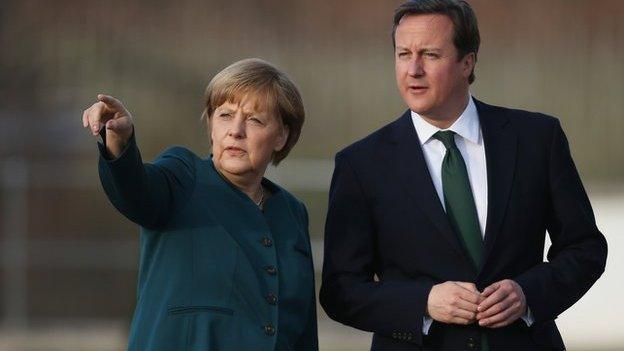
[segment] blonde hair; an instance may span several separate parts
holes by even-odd
[[[272,113],[289,129],[288,138],[283,148],[272,155],[272,163],[276,165],[287,156],[290,151],[298,141],[305,118],[305,112],[301,96],[296,86],[286,74],[266,61],[256,58],[251,58],[235,62],[215,75],[205,89],[205,109],[202,115],[202,120],[210,119],[215,110],[225,102],[239,103],[246,95],[255,96],[256,110]]]

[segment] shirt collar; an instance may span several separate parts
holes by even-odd
[[[447,129],[454,132],[465,139],[473,143],[477,144],[481,142],[480,124],[477,109],[471,96],[469,96],[469,101],[467,106],[458,119]],[[436,132],[440,131],[441,129],[429,123],[414,111],[410,111],[413,123],[422,145],[428,142]]]

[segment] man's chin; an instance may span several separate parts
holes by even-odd
[[[409,103],[408,106],[410,110],[422,116],[426,116],[426,115],[430,114],[431,110],[428,105],[427,105],[420,103]]]

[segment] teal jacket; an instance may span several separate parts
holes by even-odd
[[[152,163],[143,163],[133,135],[121,157],[107,161],[105,146],[100,143],[99,175],[104,189],[113,205],[127,218],[140,225],[140,265],[137,302],[129,337],[129,350],[155,350],[172,351],[195,350],[209,351],[234,350],[318,350],[313,267],[309,237],[307,212],[304,205],[285,190],[266,179],[262,183],[273,195],[266,200],[263,212],[243,193],[223,179],[216,171],[210,158],[202,159],[187,149],[180,147],[169,148]]]

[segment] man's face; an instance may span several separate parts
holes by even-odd
[[[442,121],[457,118],[465,107],[469,86],[468,79],[474,65],[474,55],[470,54],[459,60],[457,51],[453,42],[454,31],[452,21],[447,16],[438,14],[422,14],[403,17],[396,28],[395,39],[396,44],[395,53],[395,64],[397,85],[403,99],[411,110],[428,119]]]

